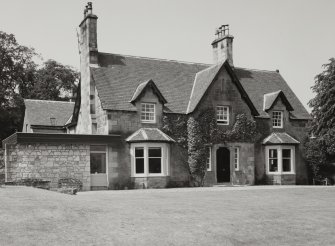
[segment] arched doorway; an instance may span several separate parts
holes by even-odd
[[[217,183],[226,182],[230,182],[230,152],[228,148],[221,147],[217,149],[216,158]]]

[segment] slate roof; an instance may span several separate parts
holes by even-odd
[[[274,71],[252,70],[253,69],[237,68],[235,66],[235,72],[241,83],[244,88],[249,96],[254,105],[257,109],[261,117],[270,117],[263,109],[263,95],[272,92],[281,90],[285,95],[287,99],[290,103],[294,109],[291,113],[291,118],[304,119],[310,119],[310,115],[286,82],[278,72]]]
[[[272,107],[275,103],[278,97],[280,97],[285,105],[288,111],[293,111],[293,107],[292,106],[289,102],[284,93],[280,90],[275,92],[265,94],[264,97],[264,105],[263,110],[266,111],[272,108]]]
[[[192,89],[194,79],[196,73],[208,67],[208,65],[155,59],[149,58],[126,56],[113,54],[99,53],[99,62],[100,68],[91,68],[92,73],[103,108],[108,110],[127,110],[134,111],[137,109],[128,101],[130,101],[137,86],[144,81],[153,80],[168,103],[165,105],[166,110],[170,110],[176,113],[185,113],[187,108],[190,93]]]
[[[52,126],[50,118],[55,118],[55,126],[64,126],[69,119],[72,115],[74,107],[74,102],[53,101],[45,100],[39,100],[25,99],[24,101],[26,110],[25,111],[25,117],[29,117],[28,118],[30,125],[35,125]]]
[[[127,142],[175,142],[172,138],[167,135],[157,128],[141,128],[135,132],[126,139]]]
[[[262,143],[265,144],[299,144],[300,142],[285,132],[274,132],[269,135],[269,136],[264,139]]]
[[[91,68],[92,73],[103,108],[107,110],[125,110],[136,111],[136,108],[129,102],[134,94],[137,87],[144,81],[153,80],[168,103],[165,106],[164,110],[169,112],[180,113],[187,113],[188,109],[195,108],[202,98],[203,93],[211,82],[211,80],[220,68],[220,64],[212,66],[207,64],[191,63],[140,57],[128,56],[115,54],[99,53],[99,68]],[[251,102],[258,112],[260,117],[269,117],[268,113],[263,111],[264,95],[270,93],[277,91],[282,90],[288,100],[294,109],[291,113],[291,118],[306,119],[311,119],[307,111],[279,73],[275,71],[270,71],[256,70],[234,67],[235,74]]]

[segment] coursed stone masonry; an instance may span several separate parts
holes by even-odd
[[[57,145],[45,144],[18,144],[16,145],[11,145],[7,146],[8,150],[6,158],[6,181],[15,181],[27,178],[37,178],[50,181],[50,188],[57,188],[59,178],[75,178],[81,180],[83,184],[83,190],[90,190],[90,150],[89,145],[81,144],[61,144]]]

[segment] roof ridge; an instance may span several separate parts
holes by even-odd
[[[76,102],[62,101],[48,100],[33,99],[24,99],[24,101],[31,101],[46,102],[52,102],[52,103],[54,102],[59,103],[57,102],[64,103],[74,103]]]
[[[245,68],[241,67],[237,67],[235,66],[236,69],[241,69],[255,71],[265,72],[278,73],[278,74],[280,73],[275,70],[274,71],[272,70],[259,69]]]
[[[145,59],[152,60],[160,61],[173,62],[186,64],[193,65],[211,66],[214,64],[212,64],[201,63],[195,62],[181,61],[177,60],[173,60],[161,58],[156,58],[140,56],[129,55],[119,54],[103,52],[98,52],[102,54],[117,55],[133,58]]]

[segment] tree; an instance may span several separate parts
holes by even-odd
[[[76,89],[76,85],[79,79],[79,73],[69,66],[63,65],[53,60],[47,60],[40,69],[37,70],[35,74],[35,80],[30,93],[29,97],[31,98],[45,100],[67,100],[71,97],[71,93]]]
[[[305,142],[306,158],[311,167],[314,177],[321,176],[320,169],[324,166],[335,161],[335,59],[331,58],[329,63],[323,65],[324,71],[319,74],[315,77],[315,85],[311,88],[317,95],[308,103],[312,108],[312,120],[310,130],[310,134],[314,134],[315,138],[309,139]]]
[[[0,31],[0,146],[2,140],[16,131],[21,130],[23,120],[24,108],[23,99],[30,99],[61,100],[68,100],[70,94],[76,87],[79,77],[79,73],[72,68],[61,64],[53,60],[49,60],[45,62],[40,66],[34,61],[42,58],[36,53],[34,49],[19,44],[16,40],[14,35]]]

